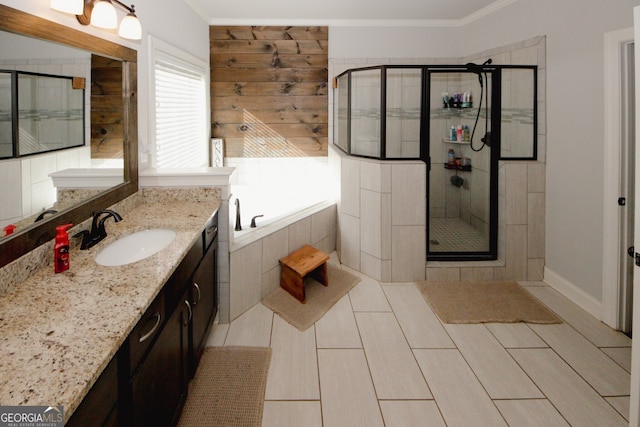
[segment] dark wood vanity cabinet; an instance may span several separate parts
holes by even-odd
[[[164,325],[155,342],[145,358],[136,369],[130,381],[131,399],[131,426],[159,426],[176,424],[186,397],[188,382],[187,370],[188,366],[188,330],[191,313],[186,292],[181,296],[182,303],[177,306]]]
[[[200,358],[204,350],[211,327],[217,311],[218,298],[217,293],[217,220],[215,224],[211,224],[205,229],[203,239],[205,243],[203,257],[191,280],[190,295],[190,301],[193,312],[193,316],[190,326],[189,344],[190,354],[190,378],[194,376]]]
[[[118,416],[118,359],[116,355],[107,366],[82,402],[65,425],[69,427],[102,426],[113,427],[118,426],[119,421]]]
[[[217,307],[217,213],[204,229],[201,238],[197,239],[120,350],[120,357],[123,361],[119,366],[120,374],[127,377],[121,381],[120,393],[124,415],[120,415],[120,426],[171,426],[177,423],[187,395],[189,381],[197,367],[197,362],[204,348]]]

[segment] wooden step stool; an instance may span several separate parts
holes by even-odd
[[[326,261],[330,258],[327,254],[309,245],[304,246],[285,257],[279,260],[282,266],[281,278],[280,283],[282,288],[288,292],[302,303],[306,302],[305,296],[304,279],[308,274],[325,286],[328,286]]]

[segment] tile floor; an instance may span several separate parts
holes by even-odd
[[[480,252],[489,250],[489,237],[459,217],[454,218],[430,218],[429,238],[430,244],[429,250],[435,252]]]
[[[362,278],[361,282],[312,327],[302,333],[259,303],[230,324],[216,324],[208,345],[272,346],[273,350],[264,404],[263,426],[487,426],[627,426],[631,356],[631,339],[607,327],[542,282],[521,282],[525,287],[562,317],[566,323],[554,325],[510,324],[451,325],[441,323],[412,283],[384,284],[351,270]],[[338,263],[333,253],[331,262]]]

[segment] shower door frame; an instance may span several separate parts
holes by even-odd
[[[423,112],[426,116],[422,119],[421,140],[421,159],[427,164],[426,185],[427,190],[426,201],[426,252],[428,261],[481,261],[496,260],[498,256],[498,169],[501,149],[500,145],[501,117],[501,83],[502,79],[500,66],[480,66],[487,75],[491,77],[491,95],[490,120],[491,142],[490,152],[489,193],[489,250],[481,252],[430,252],[430,200],[429,193],[432,162],[430,155],[431,144],[442,143],[438,141],[430,141],[431,122],[430,118],[431,110],[431,98],[430,93],[432,73],[473,73],[464,66],[456,66],[444,65],[442,66],[426,66],[423,71],[423,85],[422,98]],[[435,165],[441,163],[436,161]]]

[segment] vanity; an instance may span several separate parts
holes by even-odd
[[[117,86],[118,112],[112,116],[121,131],[112,139],[120,141],[123,167],[116,182],[107,187],[75,192],[76,200],[36,223],[31,221],[11,235],[0,239],[0,363],[0,406],[64,406],[64,421],[69,425],[166,425],[176,422],[185,399],[189,380],[194,374],[215,314],[217,305],[217,214],[221,201],[219,188],[138,188],[137,52],[126,47],[0,4],[0,31],[65,46],[89,54],[91,66],[98,68],[102,58],[107,58],[122,77]],[[151,228],[173,229],[176,237],[159,252],[137,262],[114,266],[99,265],[95,259],[96,254],[119,238]],[[89,249],[80,250],[72,239],[69,270],[55,275],[52,263],[55,226],[72,223],[71,236],[87,228],[93,214],[107,208],[117,211],[123,218],[121,222],[106,221],[107,238]],[[92,121],[87,128],[97,129],[98,136],[88,136],[86,146],[99,142],[112,127]]]
[[[215,189],[196,189],[183,191],[201,194],[186,203],[184,194],[176,195],[176,190],[146,189],[129,198],[134,205],[128,212],[122,211],[123,220],[118,223],[106,221],[107,238],[89,250],[71,249],[71,270],[55,275],[52,266],[42,267],[16,289],[0,297],[0,331],[4,344],[0,350],[0,377],[7,380],[0,387],[0,401],[4,405],[63,405],[68,425],[166,425],[176,423],[186,396],[189,379],[194,375],[217,310],[217,269],[216,262],[219,195]],[[177,236],[165,248],[143,260],[120,266],[100,266],[93,258],[113,241],[141,230],[159,227],[174,230]]]

